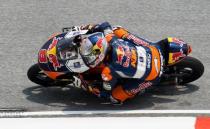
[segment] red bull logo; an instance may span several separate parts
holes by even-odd
[[[133,56],[132,58],[132,54],[132,53],[129,47],[127,46],[118,46],[117,51],[116,49],[117,55],[117,62],[115,62],[121,65],[123,65],[123,67],[129,67],[131,61],[131,57],[132,59],[132,65],[135,66],[134,63],[135,65],[136,57],[133,57],[137,55],[135,53]],[[124,64],[123,62],[124,56],[126,60],[125,59]],[[135,52],[134,50],[133,52]]]
[[[52,63],[55,70],[56,72],[58,67],[59,69],[61,67],[60,63],[59,63],[56,55],[50,54],[49,55],[49,61]]]
[[[99,37],[99,39],[96,43],[93,48],[93,50],[100,50],[100,54],[101,53],[104,51],[103,48],[103,39]]]
[[[125,54],[126,60],[124,64],[122,65],[125,67],[129,67],[129,66],[131,59],[132,54],[129,47],[127,46],[125,46]]]
[[[131,66],[135,68],[136,68],[137,60],[137,55],[135,50],[133,48],[131,51],[132,55],[131,53]],[[143,58],[141,58],[141,59],[143,63]]]
[[[58,67],[59,69],[61,66],[57,58],[56,51],[56,46],[58,42],[58,39],[55,37],[54,37],[52,42],[49,47],[47,53],[49,60],[50,64],[51,62],[54,68],[56,72]]]
[[[118,46],[117,51],[116,49],[117,55],[117,63],[121,64],[122,66],[122,61],[125,54],[124,49],[122,46]]]
[[[173,61],[176,61],[185,56],[183,53],[184,52],[175,52],[177,53],[173,53],[172,58]]]
[[[53,49],[57,44],[58,43],[58,39],[55,37],[54,36],[53,40],[48,49],[49,50]]]

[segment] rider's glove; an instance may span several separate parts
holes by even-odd
[[[97,30],[98,25],[96,24],[89,24],[87,25],[81,26],[80,29],[83,30],[88,30],[87,34],[92,34],[90,33],[98,32],[98,28]]]
[[[99,31],[104,33],[104,35],[106,35],[112,33],[113,33],[111,25],[107,22],[104,22],[98,25],[98,29]]]
[[[99,31],[103,31],[107,29],[112,29],[111,25],[107,22],[104,22],[98,25],[98,27]]]
[[[71,31],[80,31],[80,29],[81,31],[80,26],[72,26]]]
[[[101,91],[96,87],[94,87],[88,86],[89,91],[93,94],[100,98],[109,98],[110,97],[110,93],[105,91]]]
[[[88,88],[90,92],[98,97],[100,97],[100,90],[97,88],[93,88],[90,86],[88,86]]]
[[[91,32],[93,31],[93,30],[96,25],[97,24],[87,24],[89,25],[84,25],[79,28],[82,30],[87,30]]]
[[[90,24],[83,26],[80,27],[81,30],[88,30],[88,33],[101,32],[103,32],[105,36],[106,35],[112,33],[113,33],[111,25],[107,22],[104,22],[100,24]]]

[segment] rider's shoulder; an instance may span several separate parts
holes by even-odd
[[[112,29],[113,31],[119,29],[119,28],[123,28],[123,27],[119,25],[115,25],[111,27],[113,28]]]

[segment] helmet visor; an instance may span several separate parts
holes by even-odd
[[[86,64],[88,65],[92,65],[95,61],[97,58],[97,56],[92,53],[94,52],[92,52],[88,55],[83,55],[82,57]]]
[[[57,44],[57,48],[58,52],[57,51],[59,59],[64,60],[72,60],[78,58],[78,52],[77,48],[72,42],[72,40],[68,39],[64,39],[62,40]]]

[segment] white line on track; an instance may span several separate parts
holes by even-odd
[[[196,119],[195,117],[128,117],[105,117],[107,118],[101,117],[89,117],[91,118],[77,117],[64,118],[60,118],[6,118],[0,119],[1,126],[5,129],[14,129],[12,128],[19,129],[94,129],[98,128],[103,129],[108,129],[121,128],[126,129],[130,128],[135,129],[188,129],[194,129],[194,126]]]
[[[210,114],[210,110],[128,110],[130,111],[124,110],[102,110],[98,111],[46,111],[28,112],[23,112],[19,111],[15,112],[0,112],[0,117],[11,117],[16,116],[20,117],[37,116],[41,117],[42,116],[60,116],[77,115],[101,115],[105,114],[112,115],[121,115],[128,114],[132,115],[137,114]]]

